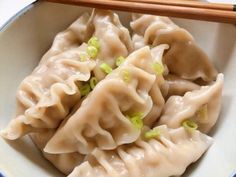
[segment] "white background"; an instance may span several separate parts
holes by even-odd
[[[37,0],[0,0],[0,27],[13,16],[19,11],[29,4]],[[213,2],[217,2],[232,3],[236,4],[236,0],[209,0],[207,1]]]
[[[29,4],[35,1],[36,0],[0,0],[0,27],[13,16],[19,11]]]

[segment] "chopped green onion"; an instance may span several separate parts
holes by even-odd
[[[138,117],[142,118],[144,115],[144,113],[142,112],[137,112],[131,115],[133,116],[130,117]]]
[[[91,90],[90,85],[86,83],[85,85],[84,85],[79,88],[81,96],[87,96]]]
[[[196,130],[198,127],[198,125],[193,121],[189,119],[188,119],[184,121],[183,120],[182,125],[186,130],[191,131]]]
[[[151,46],[150,44],[150,47],[151,49],[155,47],[156,46],[152,44]]]
[[[92,77],[89,82],[90,84],[91,89],[95,89],[93,88],[97,85],[98,81],[96,77]]]
[[[102,63],[100,66],[100,67],[103,71],[104,72],[107,74],[111,73],[112,72],[112,68],[107,64],[106,63]]]
[[[89,46],[93,46],[94,47],[98,50],[100,49],[100,45],[99,41],[97,37],[93,37],[89,39],[88,44]]]
[[[91,58],[95,58],[96,57],[98,53],[98,49],[96,47],[92,46],[88,46],[87,48],[87,52],[88,54]]]
[[[150,130],[146,132],[145,131],[144,137],[147,139],[158,138],[160,135],[160,131],[159,131],[155,129],[151,130]]]
[[[89,57],[87,53],[80,53],[79,56],[80,57],[80,61],[85,61],[89,59]]]
[[[137,116],[133,117],[131,117],[130,120],[133,125],[136,129],[142,129],[143,126],[143,122],[141,118]]]
[[[142,129],[143,125],[143,119],[142,121],[143,113],[139,112],[137,113],[136,113],[131,116],[126,116],[131,122],[136,129]]]
[[[123,80],[123,81],[127,83],[130,82],[131,78],[131,75],[129,71],[125,69],[121,70],[120,74],[121,72],[121,76]]]
[[[117,67],[121,65],[125,60],[126,59],[122,56],[119,56],[116,60],[116,65]]]
[[[162,64],[155,62],[157,63],[153,63],[152,66],[152,68],[157,75],[162,75],[164,71],[164,68]]]
[[[196,113],[196,115],[199,121],[200,122],[204,123],[205,122],[208,120],[208,111],[207,104],[203,105]]]

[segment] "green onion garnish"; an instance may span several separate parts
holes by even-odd
[[[121,65],[125,60],[126,59],[122,56],[119,56],[116,60],[116,65],[117,67]]]
[[[188,119],[184,121],[183,120],[182,125],[186,130],[191,131],[196,130],[198,127],[198,125],[193,121],[189,119]]]
[[[152,66],[152,68],[157,75],[162,75],[164,71],[164,68],[162,64],[155,62],[157,63],[153,63]]]
[[[100,67],[103,71],[104,72],[107,74],[111,73],[112,72],[112,68],[107,64],[106,63],[102,63],[100,66]]]
[[[81,96],[87,96],[91,90],[90,86],[87,82],[86,84],[82,86],[79,88]]]
[[[92,46],[88,46],[87,48],[87,52],[88,54],[91,58],[95,58],[96,57],[98,53],[98,49],[96,47]]]
[[[142,121],[143,113],[139,112],[137,113],[136,113],[131,116],[126,116],[131,122],[136,129],[142,129],[143,125],[143,119]]]
[[[80,57],[80,61],[85,61],[89,59],[89,57],[87,53],[80,53],[79,56]]]
[[[138,117],[142,118],[144,115],[144,113],[142,112],[137,112],[133,114],[132,113],[131,117]]]
[[[155,129],[151,130],[150,130],[146,132],[145,131],[144,137],[147,139],[158,138],[160,135],[160,131],[159,131]]]
[[[203,105],[196,113],[196,115],[199,121],[202,122],[203,122],[207,121],[208,117],[208,111],[207,104]]]
[[[139,117],[131,117],[130,120],[133,125],[135,128],[140,130],[140,128],[141,130],[143,126],[143,122],[141,118]]]
[[[156,46],[152,44],[148,46],[151,48],[151,49],[155,47]]]
[[[120,74],[121,72],[121,76],[123,80],[123,81],[127,83],[130,82],[131,78],[131,75],[129,71],[125,69],[121,70]]]
[[[97,85],[98,81],[96,77],[92,77],[89,82],[90,84],[91,89],[95,89],[93,88]]]
[[[89,39],[88,44],[89,46],[93,46],[94,47],[98,50],[100,49],[100,45],[99,41],[97,37],[93,37]]]

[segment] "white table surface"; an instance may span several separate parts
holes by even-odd
[[[33,2],[37,0],[0,0],[0,27],[6,23],[9,19],[22,9]]]
[[[36,0],[0,0],[0,27],[6,23],[9,19],[22,9]],[[236,4],[236,0],[209,0],[207,1],[214,2],[232,3]]]

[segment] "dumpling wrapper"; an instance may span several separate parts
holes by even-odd
[[[82,82],[89,80],[92,69],[95,67],[96,63],[92,61],[81,62],[75,55],[78,55],[86,49],[87,44],[83,44],[79,47],[50,58],[48,61],[41,64],[34,70],[32,74],[24,79],[20,85],[17,92],[17,105],[16,118],[12,119],[6,128],[0,133],[4,138],[12,140],[19,138],[30,132],[37,132],[42,130],[40,129],[51,128],[57,128],[60,123],[68,114],[71,108],[79,101],[81,97],[78,85]]]
[[[166,83],[168,87],[167,94],[166,96],[165,94],[165,99],[169,98],[169,97],[174,95],[183,96],[186,92],[195,90],[200,89],[200,86],[197,84],[191,81],[183,79],[177,76],[169,74],[170,75],[165,76]]]
[[[131,27],[134,32],[133,41],[136,49],[141,47],[145,45],[149,45],[154,46],[161,44],[167,44],[170,46],[169,50],[165,53],[163,58],[163,62],[167,67],[170,73],[178,76],[184,79],[193,80],[200,78],[208,82],[212,81],[216,78],[217,72],[215,68],[207,56],[196,44],[191,34],[184,29],[179,27],[170,20],[169,18],[150,15],[139,15],[135,14],[137,15],[133,15],[133,20],[131,23]]]
[[[116,59],[121,56],[126,57],[133,51],[133,46],[129,32],[129,30],[123,26],[122,25],[117,14],[116,14],[111,11],[107,11],[95,9],[92,14],[89,23],[92,25],[88,25],[88,28],[94,28],[93,36],[97,37],[99,40],[100,45],[100,49],[96,60],[96,66],[94,70],[93,71],[97,79],[101,80],[107,75],[99,68],[100,64],[104,63],[108,64],[111,68],[115,68],[116,66]]]
[[[71,173],[75,167],[82,163],[84,161],[85,157],[84,155],[78,153],[78,152],[59,154],[51,154],[44,152],[44,148],[47,143],[55,133],[56,131],[56,129],[49,129],[47,130],[42,131],[44,132],[32,133],[31,132],[30,137],[33,142],[41,152],[44,157],[61,172],[67,175]],[[74,106],[72,111],[71,112],[65,119],[60,126],[60,127],[64,125],[62,124],[67,121],[67,120],[80,106],[84,98],[80,100],[79,103]]]
[[[150,57],[150,52],[148,47],[143,47],[141,51],[141,49],[136,51],[127,58],[126,63],[127,64],[131,64],[137,67],[149,72],[150,73],[157,74],[153,71],[152,64],[154,63],[158,63],[162,65],[163,65],[162,60],[163,54],[165,50],[169,48],[169,46],[165,44],[162,44],[151,49],[151,55]],[[151,110],[144,120],[145,125],[152,126],[159,116],[164,106],[165,100],[164,100],[162,95],[166,92],[168,92],[168,86],[163,76],[164,75],[157,75],[155,83],[149,93],[151,97],[153,102],[153,106]]]
[[[172,96],[168,99],[166,103],[161,117],[157,124],[160,125],[164,124],[171,128],[176,128],[180,127],[183,121],[187,119],[191,119],[198,124],[199,130],[205,133],[209,132],[216,122],[219,116],[221,105],[222,92],[223,86],[224,78],[223,74],[218,74],[217,79],[212,85],[206,86],[201,86],[200,89],[188,92],[183,96]],[[207,107],[206,116],[197,116],[197,112],[201,110],[205,106]]]
[[[42,131],[41,129],[52,129],[57,128],[60,123],[68,114],[71,108],[80,100],[81,96],[78,87],[90,78],[92,71],[98,79],[103,79],[106,75],[100,71],[99,65],[104,61],[111,65],[114,69],[115,65],[116,56],[127,56],[130,51],[132,51],[132,45],[128,30],[122,26],[117,15],[109,11],[95,10],[90,17],[87,13],[83,15],[77,20],[66,30],[57,35],[50,50],[46,53],[33,73],[24,79],[18,89],[17,94],[17,107],[16,118],[12,120],[5,130],[0,133],[3,137],[11,140],[16,139],[30,132],[35,132]],[[101,45],[97,58],[93,60],[80,61],[80,55],[86,53],[87,44],[83,43],[80,47],[81,42],[88,40],[92,35],[96,35]]]
[[[83,33],[85,24],[89,18],[89,14],[84,14],[64,31],[57,34],[51,47],[47,53],[42,58],[39,64],[30,75],[25,78],[20,85],[17,91],[17,105],[16,118],[11,121],[5,130],[0,133],[5,138],[12,140],[16,139],[30,132],[37,131],[42,128],[56,128],[61,121],[68,114],[70,109],[80,98],[80,94],[76,82],[79,81],[87,81],[90,77],[90,73],[97,63],[93,61],[80,62],[80,59],[79,55],[85,51],[87,46],[85,43],[80,46],[84,39]]]
[[[148,115],[151,111],[160,113],[164,105],[164,99],[159,89],[160,80],[156,76],[151,68],[151,63],[155,61],[148,46],[132,53],[121,66],[108,75],[105,79],[100,82],[83,102],[81,106],[57,132],[49,141],[44,150],[49,153],[64,153],[75,152],[77,151],[83,154],[88,154],[96,147],[106,150],[115,148],[120,145],[130,143],[136,141],[142,131],[134,127],[133,125],[127,117],[140,112],[143,114],[144,124],[150,124],[150,122],[155,122],[158,117],[159,116],[154,114]],[[128,83],[123,80],[121,74],[124,71],[128,71],[130,75],[130,80]],[[160,46],[161,54],[166,47]],[[155,107],[152,106],[154,102]],[[150,91],[153,89],[152,94]]]
[[[67,175],[71,173],[75,167],[82,163],[84,160],[85,156],[78,153],[77,152],[60,154],[50,154],[43,151],[44,148],[49,139],[54,135],[55,131],[54,129],[49,129],[51,130],[47,130],[44,132],[37,133],[33,133],[31,134],[31,138],[35,144],[41,151],[43,156],[55,166],[58,170]]]
[[[112,151],[104,151],[97,149],[87,156],[86,161],[74,169],[72,173],[67,177],[95,177],[93,176],[102,177],[161,177],[178,176],[182,174],[190,164],[198,160],[207,149],[208,149],[212,142],[212,138],[198,131],[195,131],[191,133],[182,128],[174,129],[169,129],[164,125],[154,128],[160,132],[160,137],[155,138],[148,140],[144,140],[140,139],[133,143],[128,145],[124,145]]]

